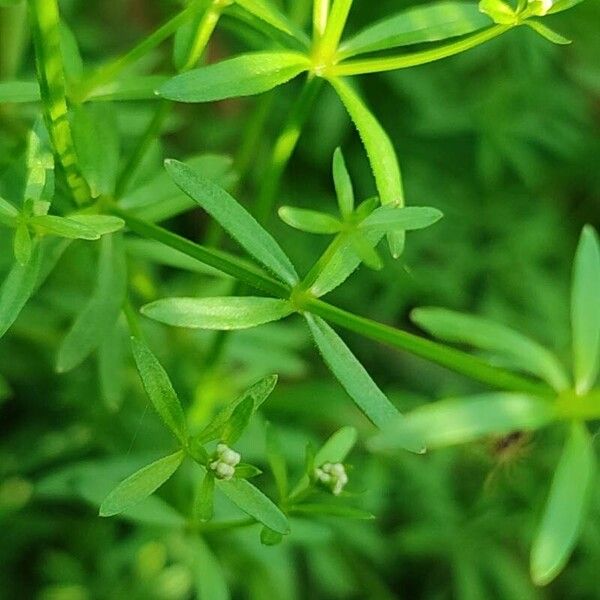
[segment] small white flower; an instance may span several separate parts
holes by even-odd
[[[235,467],[241,462],[241,455],[237,452],[230,448],[225,444],[219,443],[216,448],[216,458],[209,464],[209,468],[215,472],[218,479],[230,480],[235,475]]]
[[[339,495],[348,482],[348,477],[343,464],[341,463],[330,463],[328,462],[315,469],[315,475],[317,480],[328,486],[334,495]]]

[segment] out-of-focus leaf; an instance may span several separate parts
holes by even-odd
[[[96,232],[97,236],[101,236],[116,232],[122,229],[125,224],[121,218],[109,215],[85,214],[72,214],[68,216],[69,221],[74,221],[83,225]]]
[[[114,325],[119,315],[125,294],[126,282],[126,271],[122,241],[117,235],[102,237],[96,286],[89,300],[77,317],[71,328],[63,340],[58,351],[56,367],[59,372],[69,371],[77,366],[97,348]]]
[[[298,277],[292,264],[281,248],[269,233],[233,198],[223,189],[185,164],[174,160],[166,160],[165,165],[168,172],[178,186],[208,212],[243,248],[284,281],[292,286],[298,282]]]
[[[104,517],[116,515],[133,506],[151,494],[168,480],[181,465],[185,457],[185,453],[181,450],[173,454],[158,460],[144,467],[120,483],[105,499],[101,504],[99,514]]]
[[[314,459],[315,465],[320,466],[327,462],[336,463],[343,462],[356,443],[357,439],[357,431],[354,427],[346,426],[336,431],[323,445],[317,452]]]
[[[123,363],[125,355],[125,336],[118,321],[113,328],[106,336],[98,349],[98,371],[101,394],[109,409],[115,411],[121,406],[123,398],[124,389],[124,374]]]
[[[137,368],[145,390],[155,409],[163,421],[184,446],[188,439],[187,423],[184,412],[178,397],[165,370],[146,344],[136,337],[131,337],[131,343],[132,349]]]
[[[577,542],[589,503],[594,479],[596,461],[591,437],[585,425],[581,423],[574,423],[571,427],[570,433],[552,481],[551,487],[544,514],[534,540],[531,553],[531,576],[537,585],[546,585],[558,575],[565,565]]]
[[[266,443],[267,459],[275,480],[280,500],[285,499],[288,489],[288,478],[286,462],[283,453],[280,440],[272,424],[267,423],[266,432]]]
[[[21,222],[15,230],[13,244],[13,252],[16,260],[19,265],[23,266],[27,265],[31,257],[33,244],[26,222]]]
[[[467,34],[478,30],[490,25],[490,20],[480,13],[476,3],[464,2],[443,1],[410,8],[367,27],[340,46],[340,57],[347,58],[359,54],[414,44],[438,41]]]
[[[600,362],[600,246],[597,234],[591,226],[585,226],[582,232],[574,262],[571,298],[571,318],[573,349],[573,366],[577,393],[584,393],[592,387],[597,379]]]
[[[31,225],[45,233],[71,239],[96,240],[102,236],[94,229],[83,223],[78,220],[54,215],[41,215],[32,217],[30,220]]]
[[[558,391],[566,389],[570,384],[564,369],[558,360],[553,354],[536,342],[505,326],[483,318],[438,308],[420,308],[412,311],[411,318],[418,325],[433,335],[446,341],[468,344],[477,348],[490,351],[508,359],[525,371],[544,379]]]
[[[156,301],[142,307],[142,313],[149,318],[174,326],[180,327],[225,330],[243,329],[282,319],[292,313],[294,309],[290,302],[280,299],[257,297],[222,297],[218,298],[169,298]]]
[[[309,68],[310,64],[309,59],[302,54],[287,51],[261,52],[245,54],[214,64],[177,75],[159,88],[159,94],[166,99],[181,102],[207,102],[242,96],[255,95],[269,90],[290,80]]]
[[[14,265],[0,288],[0,338],[3,336],[16,319],[29,298],[34,291],[37,280],[41,256],[39,244],[35,243],[33,248],[31,257],[25,266],[18,264]]]
[[[269,0],[235,0],[236,4],[242,7],[251,14],[279,30],[297,39],[308,46],[309,41],[305,33]]]
[[[348,218],[354,210],[354,193],[351,179],[346,166],[343,154],[339,147],[334,151],[333,162],[333,174],[334,184],[340,212],[344,218]]]
[[[374,450],[394,450],[402,448],[402,436],[419,436],[428,449],[470,442],[491,434],[502,435],[517,431],[535,430],[549,424],[557,416],[554,406],[550,401],[517,393],[488,393],[462,398],[455,398],[438,401],[418,408],[403,418],[392,421],[370,440],[369,447]]]
[[[54,159],[53,152],[48,133],[41,118],[35,122],[29,136],[26,160],[27,168],[27,177],[24,195],[25,200],[41,201],[51,202],[54,195]]]
[[[304,503],[291,508],[291,512],[295,514],[301,514],[313,516],[328,516],[359,520],[371,520],[375,518],[374,514],[359,508],[340,504],[326,503]]]
[[[273,502],[259,490],[251,484],[246,479],[233,479],[229,480],[216,480],[217,487],[239,508],[250,516],[276,532],[283,534],[289,533],[289,524],[287,518]]]
[[[199,600],[229,600],[230,595],[224,573],[220,562],[200,536],[195,536],[189,540],[192,571],[194,574],[195,588]]]
[[[4,81],[0,83],[0,103],[27,103],[38,102],[41,98],[39,87],[37,82],[29,81]]]
[[[211,473],[207,472],[204,476],[197,492],[194,504],[194,514],[197,519],[201,521],[207,521],[213,518],[215,478]]]

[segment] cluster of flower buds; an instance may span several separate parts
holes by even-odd
[[[235,475],[235,467],[240,463],[241,455],[227,446],[227,444],[219,443],[216,448],[216,452],[215,459],[209,463],[209,467],[215,474],[218,479],[229,480]]]
[[[329,487],[334,495],[339,495],[348,482],[348,477],[345,469],[343,463],[330,463],[328,462],[315,469],[315,473],[316,479]]]

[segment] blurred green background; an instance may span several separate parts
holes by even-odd
[[[534,589],[527,572],[529,544],[563,435],[559,428],[535,435],[509,464],[499,461],[486,443],[418,456],[372,457],[359,445],[350,457],[358,503],[379,516],[373,523],[336,520],[294,522],[292,535],[279,547],[260,546],[257,527],[192,540],[173,512],[173,526],[157,526],[151,510],[136,520],[98,519],[97,504],[119,478],[169,449],[170,439],[149,409],[127,352],[125,327],[113,334],[110,370],[121,393],[101,388],[95,358],[65,376],[52,371],[57,345],[93,285],[93,251],[82,243],[72,246],[0,345],[0,598],[71,600],[115,598],[176,600],[196,597],[211,578],[226,581],[233,598],[266,599],[557,599],[592,600],[600,597],[600,497],[596,498],[580,544],[565,572],[545,590]],[[409,311],[416,306],[437,305],[493,317],[538,338],[565,359],[568,355],[568,295],[571,261],[582,224],[600,225],[600,2],[590,0],[547,21],[575,42],[569,47],[554,46],[524,27],[463,55],[414,69],[360,78],[360,90],[394,142],[402,166],[408,204],[439,207],[446,217],[430,229],[410,235],[406,253],[377,273],[362,267],[330,300],[356,313],[410,330]],[[306,442],[322,443],[339,425],[356,424],[363,441],[372,429],[323,366],[300,323],[293,320],[229,335],[221,362],[209,369],[204,360],[212,335],[147,325],[148,334],[196,424],[262,374],[280,373],[280,383],[263,414],[280,429],[290,465],[300,472]],[[264,97],[206,105],[177,105],[138,176],[139,185],[157,175],[164,157],[184,158],[201,153],[227,154],[248,170],[242,186],[229,182],[241,202],[252,203],[269,151],[301,84],[295,81]],[[340,102],[326,89],[312,113],[278,196],[278,204],[336,209],[330,167],[333,150],[341,144],[360,199],[374,194],[374,182],[361,144]],[[87,69],[127,50],[177,10],[179,3],[154,0],[99,1],[63,0],[60,8],[78,43]],[[345,333],[343,337],[401,411],[452,393],[476,391],[479,387],[434,365]],[[138,304],[168,295],[230,294],[232,281],[148,261],[149,248],[130,243],[130,271],[132,292]],[[22,184],[21,161],[27,131],[40,108],[27,104],[0,106],[0,194],[11,200]],[[324,248],[325,240],[292,230],[273,215],[268,226],[304,273]],[[33,78],[33,56],[26,33],[22,60],[11,63],[3,49],[18,32],[15,9],[0,9],[0,67],[3,78]],[[125,155],[153,115],[152,101],[113,104]],[[232,20],[224,18],[209,48],[211,62],[262,43]],[[407,5],[385,0],[354,3],[349,32]],[[201,242],[214,233],[205,214],[194,210],[167,223],[168,227]],[[188,512],[193,483],[183,472],[158,494],[178,511]],[[264,421],[257,421],[239,443],[245,459],[264,466]],[[142,72],[172,73],[170,45],[166,44],[139,65]],[[12,260],[7,229],[0,232],[0,277],[6,273]],[[260,134],[244,146],[249,122],[265,115]],[[288,9],[302,16],[306,2],[290,0]],[[218,515],[238,514],[222,498]],[[268,472],[259,479],[262,489],[274,489]]]

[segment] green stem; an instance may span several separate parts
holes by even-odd
[[[95,89],[115,79],[125,69],[137,61],[169,37],[194,14],[197,9],[198,1],[190,2],[188,7],[170,19],[136,46],[124,55],[116,59],[97,70],[92,76],[83,81],[81,85],[72,93],[74,100],[80,103],[85,101]],[[45,0],[37,0],[42,2]]]
[[[335,256],[347,238],[347,234],[339,233],[332,241],[321,256],[315,263],[303,280],[300,287],[304,290],[309,290],[326,267]]]
[[[313,5],[313,38],[317,44],[318,43],[325,31],[329,14],[330,0],[314,0]]]
[[[326,28],[320,40],[316,43],[315,54],[315,60],[319,61],[323,60],[327,61],[334,56],[338,46],[345,27],[349,12],[352,6],[353,0],[334,0],[327,22]]]
[[[369,338],[408,352],[478,381],[500,389],[530,393],[540,396],[554,397],[554,393],[548,386],[491,365],[469,354],[441,344],[353,314],[315,298],[309,298],[304,301],[304,309],[331,322]]]
[[[213,0],[210,6],[204,11],[197,28],[186,60],[180,70],[185,71],[193,68],[201,57],[211,37],[225,7],[226,3],[221,0]]]
[[[64,68],[61,49],[60,32],[60,19],[57,0],[28,0],[36,60],[37,74],[43,106],[45,121],[53,147],[65,175],[68,187],[75,201],[79,204],[83,204],[90,200],[90,190],[79,170],[68,114]]]
[[[26,2],[12,6],[7,6],[0,9],[0,38],[2,41],[0,51],[0,76],[3,80],[12,78],[17,74],[22,61],[27,35],[27,7]]]
[[[300,95],[289,113],[288,118],[283,130],[278,137],[272,151],[266,173],[262,177],[262,183],[256,203],[255,214],[259,222],[265,223],[270,216],[284,170],[298,142],[302,128],[309,114],[323,81],[320,77],[309,76]]]
[[[321,317],[333,323],[369,338],[408,352],[475,380],[500,389],[523,392],[545,397],[554,397],[555,393],[546,385],[491,365],[469,354],[444,345],[350,313],[313,297],[304,295],[296,299],[301,301],[301,309]],[[140,220],[119,209],[113,209],[114,214],[123,218],[132,231],[144,237],[154,239],[186,254],[202,263],[216,268],[253,287],[282,298],[289,298],[292,291],[284,284],[273,279],[257,268],[252,267],[227,253],[203,247],[160,227]]]
[[[286,285],[272,278],[260,269],[225,252],[205,247],[195,243],[156,225],[144,221],[114,206],[111,212],[125,221],[130,230],[143,237],[156,240],[193,258],[206,265],[211,266],[239,280],[265,292],[281,298],[289,298],[290,290]]]
[[[342,62],[328,69],[327,76],[348,76],[387,71],[417,66],[442,59],[468,50],[486,42],[504,33],[513,27],[513,25],[496,25],[485,30],[453,43],[428,50],[398,56],[357,60]]]

